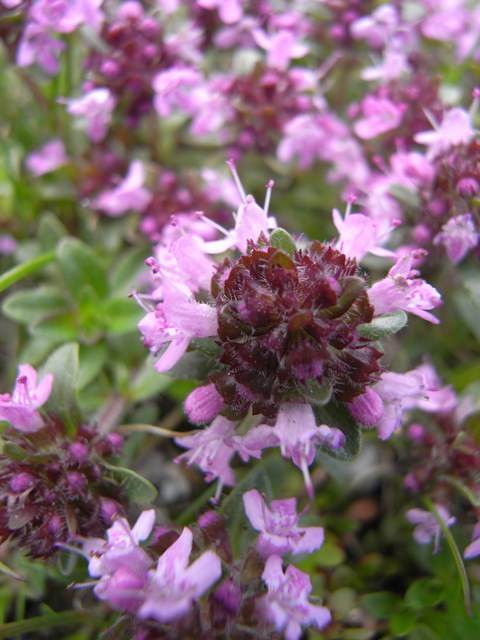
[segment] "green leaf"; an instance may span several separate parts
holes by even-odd
[[[205,354],[198,351],[190,351],[185,353],[177,364],[168,371],[168,375],[178,379],[189,380],[203,380],[208,377],[209,373],[215,368],[217,364],[216,360],[205,355]]]
[[[76,238],[69,237],[62,240],[58,245],[56,251],[59,263],[66,281],[74,297],[78,299],[82,294],[86,286],[91,286],[101,300],[106,298],[108,293],[108,284],[105,270],[99,258],[94,250]]]
[[[128,390],[128,397],[133,402],[139,402],[150,398],[160,393],[173,384],[173,380],[169,375],[162,374],[155,370],[151,362],[147,361],[140,371],[134,376]]]
[[[130,250],[121,255],[119,259],[115,264],[110,274],[110,287],[112,292],[116,297],[125,296],[138,284],[139,278],[142,272],[147,272],[145,265],[145,260],[149,255],[142,246]]]
[[[295,248],[295,244],[292,238],[289,233],[282,228],[277,228],[270,233],[269,242],[273,247],[281,250],[291,257],[294,258]]]
[[[416,624],[416,618],[414,613],[406,607],[403,607],[393,612],[390,618],[390,624],[389,624],[391,632],[397,636],[404,636],[415,628]]]
[[[56,344],[67,341],[74,341],[78,338],[79,333],[76,313],[71,312],[67,312],[52,318],[45,319],[37,323],[33,323],[30,327],[32,334],[38,336],[49,339]]]
[[[322,386],[318,383],[317,379],[313,378],[297,385],[300,392],[307,401],[314,405],[321,406],[326,405],[329,401],[331,397],[333,389],[331,384],[327,381]]]
[[[48,252],[34,258],[18,266],[11,269],[0,276],[0,293],[5,290],[13,284],[35,273],[40,270],[45,266],[54,261],[56,257],[55,252]]]
[[[405,595],[405,602],[414,609],[419,609],[436,605],[444,599],[445,593],[445,586],[443,582],[434,578],[424,577],[419,579],[418,579],[410,585]]]
[[[64,611],[59,613],[54,612],[20,621],[7,623],[0,625],[0,639],[10,639],[19,637],[23,634],[39,632],[43,633],[47,629],[60,626],[78,626],[91,620],[92,615],[91,611]]]
[[[392,615],[400,600],[399,596],[389,591],[379,591],[362,596],[360,600],[363,607],[369,614],[380,620],[383,619],[388,619]]]
[[[96,344],[84,346],[85,345],[80,345],[80,355],[79,360],[80,364],[77,390],[83,389],[97,377],[103,368],[106,361],[107,353],[107,348],[105,342],[100,342]]]
[[[104,318],[104,325],[109,332],[115,334],[119,335],[131,332],[137,331],[137,325],[144,313],[133,299],[125,298],[108,300],[103,306]]]
[[[150,504],[156,499],[158,492],[152,483],[137,473],[130,469],[122,467],[118,467],[104,462],[103,464],[111,473],[116,480],[120,482],[125,489],[130,500],[141,505]]]
[[[358,326],[358,331],[361,336],[373,340],[380,340],[396,333],[406,326],[408,319],[407,314],[401,310],[396,311],[376,317],[369,324],[362,324]]]
[[[323,423],[331,427],[335,427],[339,429],[344,433],[346,440],[344,447],[336,450],[329,447],[320,447],[319,449],[334,458],[341,460],[349,460],[357,456],[361,449],[362,443],[362,433],[360,427],[351,415],[346,406],[342,404],[336,404],[331,401],[328,405],[322,406],[313,406],[313,410],[315,415],[317,424]]]
[[[58,416],[64,420],[67,425],[73,426],[81,420],[81,413],[76,400],[76,392],[78,387],[79,365],[79,344],[71,342],[63,345],[56,350],[48,359],[41,369],[41,376],[50,373],[54,375],[54,381],[51,395],[46,404],[45,409]]]
[[[68,232],[64,225],[60,222],[56,216],[49,212],[47,212],[40,220],[38,230],[38,237],[40,244],[44,250],[54,250],[57,244],[60,240],[68,235]]]
[[[23,582],[25,581],[25,578],[24,578],[19,574],[0,561],[0,573],[2,573],[16,580]]]
[[[34,289],[22,290],[14,293],[8,296],[3,305],[3,311],[5,316],[22,324],[29,325],[35,325],[45,319],[56,316],[69,309],[69,304],[64,295],[57,287],[46,285]]]

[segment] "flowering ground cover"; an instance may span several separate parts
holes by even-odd
[[[480,35],[480,8],[474,0],[126,0],[0,0],[0,439],[0,638],[104,640],[302,640],[454,640],[480,637]]]

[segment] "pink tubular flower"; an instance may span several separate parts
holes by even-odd
[[[398,105],[385,98],[378,98],[374,96],[367,96],[362,103],[363,119],[357,121],[354,126],[354,131],[359,138],[367,140],[374,138],[381,134],[396,128],[401,124],[402,119],[405,109],[403,105]]]
[[[64,144],[61,139],[53,139],[37,150],[28,155],[25,164],[30,174],[37,177],[54,171],[68,162],[68,158],[66,154]]]
[[[232,440],[237,424],[221,416],[217,416],[211,425],[190,436],[179,437],[175,439],[176,444],[189,450],[176,458],[175,462],[185,459],[188,466],[195,463],[206,475],[206,481],[211,482],[218,477],[219,483],[215,497],[217,500],[224,485],[233,486],[235,482],[235,475],[230,466],[230,461],[235,452]]]
[[[475,136],[475,131],[472,125],[470,116],[463,108],[453,108],[445,113],[441,125],[436,125],[434,130],[420,132],[414,135],[414,139],[417,143],[428,146],[427,159],[431,159],[435,157],[440,153],[447,150],[451,147],[463,144],[467,144],[473,140]]]
[[[203,79],[198,70],[188,67],[173,67],[160,72],[153,80],[152,85],[155,92],[154,105],[157,112],[160,117],[168,117],[176,108],[185,114],[194,115],[197,108],[197,102],[194,97],[194,91],[204,83]]]
[[[268,592],[257,601],[257,610],[264,621],[274,625],[275,629],[284,632],[285,640],[298,640],[302,633],[301,626],[312,626],[317,629],[321,629],[327,625],[331,619],[330,611],[324,607],[313,605],[308,601],[312,588],[309,576],[290,564],[284,573],[282,569],[282,560],[278,555],[273,555],[268,558],[262,577],[268,588]]]
[[[310,497],[313,498],[313,489],[308,468],[314,460],[317,444],[337,449],[344,445],[345,437],[340,430],[324,425],[317,426],[312,408],[309,404],[281,403],[275,426],[261,425],[249,431],[242,441],[242,453],[257,457],[263,448],[274,446],[280,446],[282,457],[289,458],[302,470],[307,491]]]
[[[188,567],[188,563],[192,548],[192,534],[189,528],[185,528],[180,536],[163,554],[158,561],[157,568],[150,573],[145,599],[137,613],[138,617],[142,619],[152,618],[162,623],[170,622],[186,614],[194,601],[196,600],[220,578],[222,569],[219,557],[213,551],[206,551]]]
[[[442,533],[442,529],[435,515],[429,511],[418,509],[411,509],[405,513],[406,519],[412,524],[416,525],[413,534],[415,540],[420,544],[429,544],[433,539],[434,543],[433,553],[437,553],[440,548],[440,537]],[[457,518],[451,516],[446,508],[441,505],[436,505],[435,509],[447,527],[453,526]]]
[[[19,67],[25,67],[35,63],[39,65],[45,72],[51,75],[56,75],[59,70],[59,63],[58,58],[61,52],[65,50],[65,43],[53,37],[42,27],[37,24],[32,22],[27,25],[24,31],[17,50],[17,58],[16,62]]]
[[[67,111],[73,116],[85,119],[87,124],[87,134],[92,142],[99,142],[105,138],[112,117],[112,113],[117,103],[108,88],[95,88],[79,98],[64,101],[67,106]]]
[[[29,14],[30,18],[45,29],[61,33],[70,33],[84,23],[97,32],[100,28],[103,19],[103,14],[99,8],[104,0],[40,0],[31,7]]]
[[[169,345],[155,365],[158,372],[165,372],[172,368],[186,351],[192,338],[213,337],[217,332],[217,316],[215,308],[205,303],[200,303],[184,293],[165,287],[163,289],[163,301],[157,305],[155,311],[151,311],[140,321],[138,328],[143,335],[145,344],[155,356],[165,345]]]
[[[142,512],[132,530],[125,518],[118,518],[107,531],[107,541],[99,538],[88,538],[83,541],[82,552],[89,560],[88,573],[93,577],[102,577],[106,575],[111,575],[117,570],[127,566],[131,568],[136,575],[142,575],[152,565],[152,561],[146,552],[139,546],[139,542],[148,539],[155,523],[155,511],[152,509]]]
[[[21,364],[19,368],[15,386],[12,395],[7,393],[0,395],[0,419],[8,421],[16,428],[24,432],[35,432],[44,426],[44,421],[37,409],[42,406],[46,402],[50,395],[53,383],[53,374],[46,374],[38,385],[37,382],[37,373],[35,369],[28,364]]]
[[[256,548],[262,557],[266,557],[275,554],[281,556],[289,552],[295,555],[301,553],[309,553],[320,548],[324,540],[324,529],[320,527],[309,527],[303,528],[298,526],[299,516],[296,511],[296,498],[272,501],[269,508],[262,497],[255,488],[242,495],[246,514],[252,525],[256,530],[261,532],[256,541]]]
[[[134,160],[130,164],[127,174],[117,187],[102,192],[91,204],[92,207],[100,210],[113,217],[119,216],[131,210],[141,212],[146,208],[152,197],[150,192],[143,186],[145,179],[145,172],[142,163],[138,160]]]
[[[430,364],[426,363],[404,374],[392,372],[383,373],[379,382],[374,385],[371,391],[384,402],[384,407],[379,419],[375,423],[380,438],[384,440],[390,437],[402,424],[403,412],[410,409],[417,408],[430,413],[447,413],[453,409],[457,402],[455,394],[450,386],[442,387],[434,368]]]
[[[422,279],[417,278],[418,271],[412,269],[413,260],[423,253],[415,251],[400,257],[390,270],[387,277],[376,283],[369,289],[368,294],[371,303],[375,309],[375,315],[379,315],[400,309],[418,316],[437,325],[440,321],[427,310],[442,305],[440,293]]]
[[[448,257],[453,264],[456,264],[463,259],[470,249],[476,247],[480,238],[480,234],[477,232],[471,213],[466,214],[453,217],[443,226],[441,232],[436,235],[433,241],[435,245],[444,245]]]
[[[259,46],[267,51],[267,66],[278,69],[283,71],[287,69],[292,59],[300,58],[306,55],[309,50],[308,46],[299,42],[299,36],[290,30],[282,29],[271,36],[261,29],[253,29],[253,36],[256,42]]]
[[[369,217],[358,213],[350,214],[348,206],[346,215],[344,219],[336,208],[333,211],[333,221],[339,234],[339,240],[335,246],[340,251],[349,257],[353,258],[359,262],[364,258],[367,253],[371,253],[378,256],[387,257],[394,257],[394,253],[380,246],[381,235],[386,235],[380,233],[378,224]]]

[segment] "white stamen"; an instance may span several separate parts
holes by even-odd
[[[266,216],[268,216],[268,214],[270,203],[272,191],[274,185],[274,181],[270,179],[266,186],[267,191],[266,192],[264,207],[264,211]]]
[[[246,195],[242,185],[235,166],[234,160],[228,160],[227,163],[229,167],[233,177],[242,201],[243,202],[247,201],[246,200]]]

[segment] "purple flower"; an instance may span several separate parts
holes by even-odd
[[[218,9],[220,19],[226,24],[233,24],[241,20],[243,16],[242,4],[243,0],[196,0],[197,5],[205,9]]]
[[[290,30],[282,29],[273,34],[269,34],[258,28],[253,30],[252,34],[256,42],[259,46],[267,51],[267,66],[278,69],[283,71],[287,69],[292,59],[301,58],[307,54],[309,50],[308,46],[299,42],[299,36]]]
[[[138,617],[142,619],[152,618],[162,623],[170,622],[186,614],[194,601],[200,598],[221,576],[221,562],[218,556],[212,551],[206,551],[189,566],[188,563],[192,548],[192,534],[189,528],[185,528],[180,536],[164,553],[159,559],[156,570],[150,572],[145,598],[137,613]]]
[[[283,631],[286,640],[298,640],[302,633],[301,626],[311,626],[317,629],[321,629],[327,625],[331,619],[330,611],[324,607],[313,605],[307,600],[312,590],[309,576],[290,564],[284,573],[282,569],[282,560],[278,555],[273,555],[268,558],[262,577],[268,588],[268,592],[257,601],[257,610],[264,621],[274,625],[276,631]]]
[[[406,519],[412,524],[416,525],[413,534],[415,540],[420,544],[427,544],[434,540],[434,553],[438,552],[439,548],[440,537],[442,533],[442,529],[435,515],[429,511],[418,509],[411,509],[405,513]],[[441,505],[436,505],[435,508],[438,514],[448,528],[455,523],[456,518],[451,516],[446,508]]]
[[[387,277],[374,284],[368,291],[368,297],[375,310],[375,315],[380,315],[400,309],[418,316],[437,325],[440,321],[427,311],[442,304],[439,292],[423,280],[417,277],[418,271],[412,269],[413,260],[423,253],[414,251],[399,258],[396,263],[390,270]]]
[[[191,392],[186,399],[184,407],[186,413],[190,421],[196,424],[204,424],[209,422],[214,419],[225,406],[223,399],[216,389],[215,384],[211,383],[206,385],[198,387]]]
[[[91,204],[92,207],[100,210],[110,216],[116,217],[126,213],[131,210],[141,212],[146,208],[152,197],[151,193],[144,187],[145,173],[142,162],[138,160],[135,160],[130,163],[127,174],[123,180],[115,187],[102,192]]]
[[[64,144],[61,139],[53,139],[37,150],[28,155],[26,161],[26,166],[31,175],[37,177],[54,171],[61,166],[68,162],[68,158],[66,154]]]
[[[37,371],[27,363],[19,366],[18,374],[12,396],[8,393],[0,395],[0,419],[9,421],[16,428],[25,432],[33,432],[38,430],[44,426],[44,421],[37,409],[41,407],[46,402],[50,395],[53,383],[53,378],[52,374],[46,374],[37,386]]]
[[[77,99],[63,100],[67,107],[67,111],[73,116],[85,119],[87,126],[87,134],[92,142],[100,142],[106,135],[116,103],[116,102],[109,89],[105,88],[96,88]]]
[[[462,260],[469,250],[477,246],[479,241],[480,235],[477,231],[471,213],[463,215],[459,215],[452,218],[443,226],[441,232],[436,235],[433,241],[435,245],[443,245],[449,258],[452,263],[456,264]]]
[[[188,67],[174,67],[160,72],[153,80],[152,85],[155,92],[154,105],[157,112],[160,117],[168,117],[174,109],[179,109],[186,114],[193,115],[198,107],[195,97],[195,89],[203,85],[203,79],[198,70]]]
[[[261,555],[266,558],[274,554],[281,556],[289,552],[295,555],[301,553],[309,553],[320,548],[324,540],[324,529],[320,527],[309,527],[303,528],[298,526],[299,516],[296,511],[296,498],[272,501],[269,508],[262,497],[255,488],[243,494],[244,509],[254,529],[261,532],[256,541],[256,548]]]

